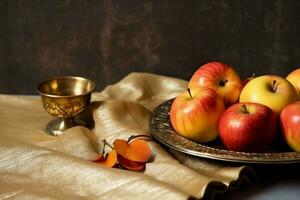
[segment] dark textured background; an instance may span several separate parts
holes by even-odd
[[[242,78],[248,76],[255,72],[259,75],[272,73],[284,76],[293,69],[300,66],[300,0],[260,0],[160,0],[154,1],[124,0],[120,1],[104,0],[0,0],[0,93],[19,93],[34,94],[37,83],[52,76],[61,75],[79,75],[93,79],[97,84],[97,90],[101,90],[108,84],[114,83],[130,72],[137,71],[149,72],[189,79],[198,66],[209,61],[216,60],[222,61],[234,66]]]

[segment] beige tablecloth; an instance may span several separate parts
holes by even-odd
[[[79,126],[69,129],[61,136],[55,137],[45,134],[44,130],[47,123],[54,118],[44,112],[39,96],[24,96],[0,95],[0,199],[119,199],[186,199],[190,197],[200,198],[215,191],[223,191],[230,185],[238,185],[241,179],[250,176],[250,170],[242,166],[227,166],[211,161],[193,157],[173,151],[168,152],[157,143],[153,141],[148,141],[153,153],[153,161],[147,164],[144,172],[134,172],[121,169],[102,167],[87,160],[97,154],[99,150],[99,142],[104,138],[111,143],[117,138],[127,139],[131,134],[149,134],[148,129],[149,114],[158,105],[168,99],[174,97],[186,88],[187,82],[182,80],[145,73],[132,73],[116,84],[108,87],[103,91],[93,93],[91,108],[95,126],[92,130]]]

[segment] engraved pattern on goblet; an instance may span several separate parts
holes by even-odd
[[[44,109],[50,114],[59,118],[70,118],[79,114],[88,108],[87,107],[87,106],[78,102],[74,102],[66,104],[60,104],[56,102],[52,102],[54,103],[48,103],[44,104]]]

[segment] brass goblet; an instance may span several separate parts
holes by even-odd
[[[82,120],[75,118],[85,112],[90,104],[91,94],[95,87],[95,83],[88,79],[80,77],[70,76],[60,76],[62,77],[57,77],[44,81],[38,85],[37,90],[41,96],[43,106],[46,112],[53,116],[59,118],[49,122],[46,128],[46,132],[51,135],[61,135],[63,131],[74,126],[78,125],[87,126],[87,123]]]

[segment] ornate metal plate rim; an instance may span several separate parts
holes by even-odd
[[[245,163],[266,164],[279,164],[300,163],[300,152],[287,152],[265,153],[252,153],[238,152],[221,149],[216,148],[195,142],[185,138],[176,133],[173,129],[170,123],[169,116],[169,112],[173,99],[171,99],[166,101],[154,109],[151,116],[149,121],[149,125],[150,131],[153,137],[161,143],[173,149],[190,155],[222,161],[237,162]]]

